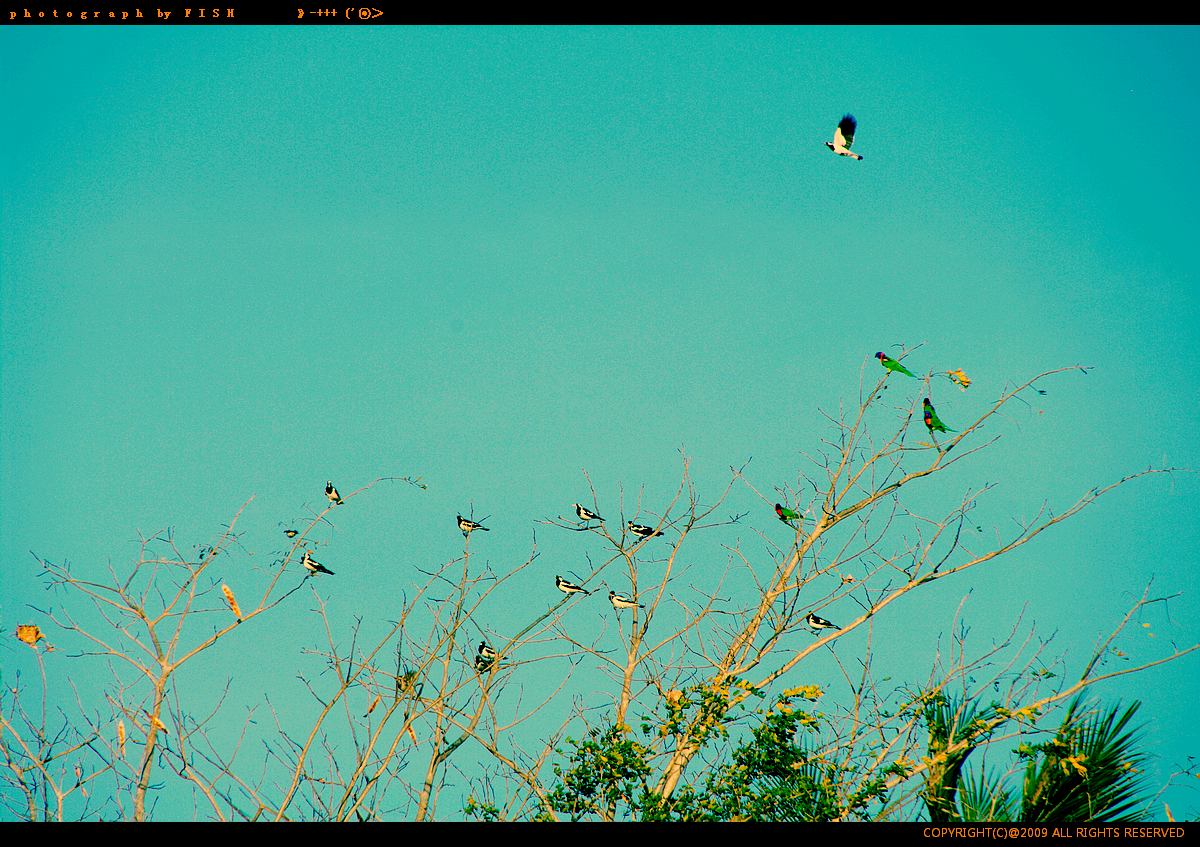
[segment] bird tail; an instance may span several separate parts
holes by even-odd
[[[477,529],[480,529],[484,531],[490,531],[489,528],[481,526],[478,526]]]

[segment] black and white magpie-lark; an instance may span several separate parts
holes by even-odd
[[[609,595],[610,601],[614,609],[636,608],[645,608],[644,604],[637,603],[634,599],[627,595],[618,593],[614,591],[610,590]]]
[[[577,502],[574,507],[579,518],[584,521],[590,521],[595,520],[603,523],[604,519],[597,514],[589,510]]]
[[[467,519],[460,515],[457,516],[458,527],[463,533],[465,538],[472,531],[476,530],[491,531],[487,528],[480,523]]]
[[[301,563],[312,575],[319,573],[334,575],[334,572],[328,569],[311,557],[311,550],[306,549],[302,558]]]
[[[340,505],[343,501],[335,487],[333,486],[331,481],[327,481],[325,489],[325,493],[327,497],[332,503]]]
[[[664,535],[661,531],[656,531],[651,527],[645,525],[637,524],[632,521],[627,521],[627,527],[629,532],[642,538],[646,539],[651,537]]]
[[[560,575],[556,575],[556,587],[561,591],[567,594],[577,593],[581,592],[590,596],[590,591],[563,579]]]
[[[810,612],[806,619],[807,624],[814,629],[831,629],[840,630],[841,628],[833,623]]]

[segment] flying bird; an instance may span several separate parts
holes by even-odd
[[[610,590],[609,595],[610,601],[614,609],[635,608],[645,608],[644,604],[639,604],[632,598],[624,594],[618,594],[617,592]]]
[[[301,563],[312,575],[319,573],[334,575],[334,572],[328,569],[311,557],[311,551],[306,549],[302,558]]]
[[[331,481],[327,481],[325,489],[325,493],[328,499],[333,503],[339,505],[343,503],[343,501],[335,487],[333,486]]]
[[[560,575],[556,575],[556,587],[565,594],[569,594],[581,592],[590,595],[590,591],[563,579]]]
[[[937,415],[935,410],[928,397],[923,399],[924,418],[924,422],[929,430],[931,435],[935,430],[941,432],[952,432],[956,431],[945,426]]]
[[[647,539],[656,536],[664,535],[661,531],[656,531],[651,527],[635,523],[628,520],[627,525],[628,531],[644,539]]]
[[[491,531],[480,523],[469,520],[458,514],[457,519],[459,528],[465,537],[471,532],[477,529],[485,531]]]
[[[898,361],[880,351],[875,354],[875,357],[880,360],[881,364],[890,371],[898,372],[916,378],[915,374],[908,370]]]
[[[574,506],[577,514],[581,520],[586,521],[596,520],[603,523],[604,519],[596,513],[592,512],[580,504],[576,503]]]
[[[795,511],[785,507],[778,503],[776,503],[774,508],[776,513],[781,521],[786,522],[793,520],[799,520],[801,516]]]
[[[807,624],[814,629],[831,629],[840,630],[842,628],[825,619],[820,617],[815,614],[810,612],[806,619]]]
[[[861,161],[864,157],[851,151],[857,126],[857,122],[854,116],[850,114],[845,114],[835,130],[833,142],[825,142],[826,146],[838,155],[845,156]]]

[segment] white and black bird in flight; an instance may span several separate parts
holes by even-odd
[[[825,142],[826,146],[838,155],[849,157],[861,161],[864,157],[851,151],[857,126],[857,122],[854,116],[850,114],[845,114],[835,130],[833,142]]]
[[[306,549],[302,558],[301,563],[312,575],[319,573],[334,575],[334,572],[328,569],[311,557],[311,550]]]
[[[458,527],[463,533],[465,538],[471,532],[478,529],[485,531],[491,531],[480,523],[467,519],[460,515],[457,516]]]
[[[597,514],[589,510],[580,504],[576,503],[574,507],[579,518],[584,521],[590,521],[595,520],[603,523],[604,519]]]
[[[331,481],[327,481],[325,489],[325,493],[328,499],[333,503],[339,505],[343,503],[343,501],[335,487],[333,486]]]
[[[629,532],[642,538],[645,539],[655,536],[660,536],[664,534],[660,531],[656,531],[651,527],[635,523],[632,521],[627,521],[627,527]]]
[[[610,590],[609,595],[610,602],[614,609],[636,608],[645,608],[644,604],[637,603],[634,599],[627,595]]]
[[[841,628],[833,623],[810,612],[806,619],[807,624],[814,629],[830,629],[841,630]]]
[[[572,594],[581,592],[590,596],[590,591],[563,579],[560,575],[556,575],[556,587],[566,594]]]

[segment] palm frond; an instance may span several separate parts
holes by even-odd
[[[1142,820],[1145,814],[1144,781],[1141,775],[1146,755],[1139,750],[1140,730],[1128,728],[1141,703],[1135,702],[1122,713],[1119,704],[1105,711],[1083,708],[1082,698],[1076,698],[1070,705],[1063,723],[1053,740],[1043,748],[1043,756],[1027,765],[1023,788],[1021,820],[1055,822],[1098,821],[1117,822]]]

